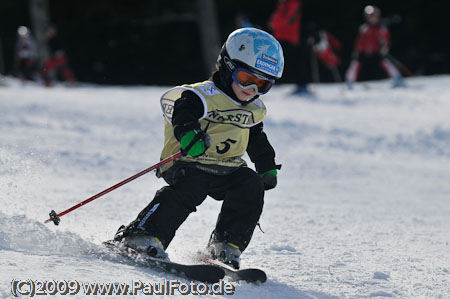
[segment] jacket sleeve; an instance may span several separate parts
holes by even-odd
[[[172,120],[172,124],[174,128],[174,134],[178,141],[187,132],[196,129],[200,129],[199,119],[201,118],[204,112],[204,108],[203,103],[199,97],[195,93],[191,91],[184,91],[179,99],[175,100],[174,110]]]
[[[255,126],[250,128],[250,132],[249,141],[247,149],[247,152],[251,160],[255,165],[256,170],[259,174],[269,170],[275,169],[279,169],[281,167],[276,165],[275,160],[275,152],[273,148],[269,142],[267,136],[263,130],[263,123],[259,123],[259,124]]]

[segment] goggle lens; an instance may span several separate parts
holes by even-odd
[[[248,87],[252,85],[256,85],[258,94],[264,94],[268,92],[274,83],[274,80],[270,79],[265,79],[259,78],[252,72],[251,71],[244,68],[239,67],[234,70],[233,74],[233,78],[235,82],[243,88],[244,88]]]

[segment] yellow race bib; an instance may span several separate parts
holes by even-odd
[[[205,165],[217,165],[225,167],[239,167],[246,164],[242,157],[246,153],[249,137],[249,128],[263,121],[266,114],[266,108],[262,101],[258,99],[245,106],[235,101],[214,85],[213,81],[206,81],[190,85],[177,86],[165,92],[162,96],[160,101],[165,119],[164,135],[165,139],[161,157],[163,159],[175,153],[180,149],[181,145],[174,135],[172,123],[172,117],[175,101],[180,98],[182,93],[187,90],[195,93],[203,102],[204,112],[199,121],[201,129],[209,135],[211,140],[211,145],[207,150],[204,155],[197,157],[184,156],[181,160],[187,162],[193,162]],[[167,163],[160,171],[163,172],[169,168],[174,163]]]

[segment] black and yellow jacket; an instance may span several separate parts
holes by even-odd
[[[175,166],[194,167],[215,175],[225,175],[246,164],[242,158],[246,151],[259,173],[276,168],[275,161],[275,153],[263,130],[263,120],[266,114],[266,107],[259,98],[245,105],[238,100],[231,89],[223,84],[217,71],[211,80],[189,85],[177,86],[165,92],[161,98],[161,105],[165,119],[164,139],[164,147],[160,158],[165,158],[177,152],[180,148],[179,140],[187,132],[194,129],[203,129],[210,137],[211,145],[203,155],[196,157],[187,156],[176,162]],[[164,177],[178,167],[173,167],[175,163],[168,163],[160,171]]]

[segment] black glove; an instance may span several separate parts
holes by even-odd
[[[277,184],[277,169],[273,169],[259,174],[261,178],[264,185],[264,189],[267,190],[269,190],[275,188]]]

